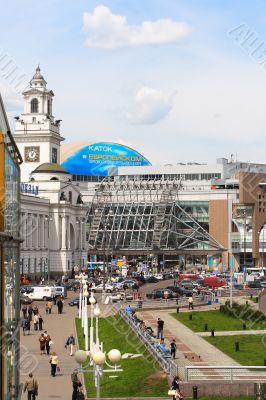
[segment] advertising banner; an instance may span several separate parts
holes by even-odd
[[[69,173],[77,175],[102,176],[108,175],[108,170],[111,168],[121,166],[140,166],[151,165],[148,160],[135,150],[121,144],[104,142],[101,142],[93,144],[88,144],[87,146],[83,147],[75,152],[64,161],[62,165]]]

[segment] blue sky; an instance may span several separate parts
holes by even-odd
[[[58,0],[23,0],[13,0],[1,6],[0,53],[10,55],[20,70],[30,78],[39,62],[49,87],[55,92],[54,109],[55,117],[62,119],[62,134],[68,143],[80,140],[119,141],[139,150],[154,164],[161,164],[191,161],[212,162],[215,158],[237,153],[238,159],[266,162],[265,150],[266,107],[266,54],[258,62],[258,55],[251,56],[251,46],[241,45],[241,41],[247,32],[256,32],[253,36],[261,46],[262,55],[266,44],[266,1],[202,0],[108,0],[104,1]],[[22,111],[22,99],[2,75],[0,62],[0,87],[10,119]],[[228,33],[243,24],[246,32]]]

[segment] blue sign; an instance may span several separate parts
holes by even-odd
[[[100,142],[98,143],[90,144],[83,147],[75,152],[64,161],[62,165],[70,174],[96,176],[107,176],[110,168],[121,166],[140,166],[151,165],[149,161],[138,152],[126,146],[116,143]]]
[[[25,183],[21,183],[20,186],[20,192],[26,194],[30,194],[35,195],[37,196],[39,192],[39,187],[31,184]]]

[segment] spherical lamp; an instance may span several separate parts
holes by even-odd
[[[96,303],[96,300],[92,295],[89,299],[90,304],[93,305]]]
[[[86,284],[86,280],[84,279],[82,279],[82,285],[85,285]]]
[[[87,289],[85,289],[83,294],[85,298],[86,296],[86,299],[89,295],[89,293]]]
[[[92,356],[93,360],[96,365],[103,365],[105,362],[106,358],[105,353],[104,353],[101,351],[97,351],[92,354]]]
[[[99,317],[101,313],[101,311],[99,307],[97,307],[93,310],[95,311],[93,312],[95,317]]]
[[[108,352],[108,357],[111,362],[115,364],[119,363],[121,359],[122,355],[121,357],[121,353],[120,351],[116,349],[113,349]]]
[[[83,350],[79,350],[75,352],[74,357],[76,361],[78,364],[82,364],[86,361],[87,357],[87,355],[85,351]]]

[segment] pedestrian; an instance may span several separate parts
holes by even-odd
[[[189,311],[191,308],[193,311],[194,307],[193,302],[193,298],[191,295],[188,300]]]
[[[171,355],[174,360],[176,357],[176,343],[175,339],[172,339],[172,342],[170,344]]]
[[[51,376],[55,377],[58,364],[58,357],[56,353],[57,352],[53,352],[50,358],[51,370]]]
[[[32,319],[33,309],[31,305],[29,305],[28,309],[28,313],[30,321],[32,321]]]
[[[71,334],[67,339],[65,346],[66,349],[68,345],[69,346],[70,352],[70,356],[73,356],[73,346],[75,346],[75,338],[73,334]]]
[[[26,325],[25,330],[27,333],[28,336],[30,333],[31,325],[31,321],[29,315],[26,321]]]
[[[37,315],[39,312],[38,307],[35,305],[33,308],[33,315]]]
[[[46,349],[47,356],[48,355],[50,355],[51,339],[50,335],[48,334],[47,334],[45,339],[46,339],[45,345]]]
[[[174,280],[173,282],[174,288],[176,285],[176,280]]]
[[[173,395],[173,400],[182,400],[184,398],[182,392],[181,393],[178,379],[178,376],[175,376],[172,383],[171,388],[173,390],[175,390],[175,395]]]
[[[157,324],[157,339],[158,339],[161,338],[159,339],[163,338],[163,331],[164,325],[164,321],[159,318],[158,317]]]
[[[78,388],[82,386],[82,384],[78,377],[78,371],[76,368],[71,375],[71,379],[73,387],[72,400],[78,400]]]
[[[27,326],[27,319],[28,318],[24,317],[21,323],[21,325],[23,332],[24,337],[25,335],[25,334]]]
[[[51,314],[52,309],[53,305],[53,303],[51,299],[49,299],[47,303],[48,309],[49,314]]]
[[[39,316],[38,314],[34,314],[33,318],[34,330],[36,331],[38,330],[39,320]]]
[[[48,305],[48,301],[47,300],[45,307],[46,314],[48,314],[49,309]]]
[[[27,389],[28,395],[28,400],[35,400],[38,395],[38,385],[37,380],[33,378],[33,374],[31,373],[30,373],[28,378],[25,383],[24,387],[24,391],[25,393]]]
[[[26,318],[27,316],[27,307],[25,304],[22,308],[23,317]]]
[[[63,309],[63,303],[60,297],[57,301],[57,303],[58,313],[61,314]]]
[[[129,304],[126,308],[126,310],[125,310],[127,315],[130,316],[132,316],[132,309],[130,305]]]
[[[44,321],[41,315],[39,315],[39,322],[38,320],[39,324],[39,329],[40,331],[43,330],[43,325]]]
[[[40,352],[41,356],[43,354],[45,354],[45,350],[46,340],[43,333],[42,333],[40,337],[39,338],[40,348]]]

